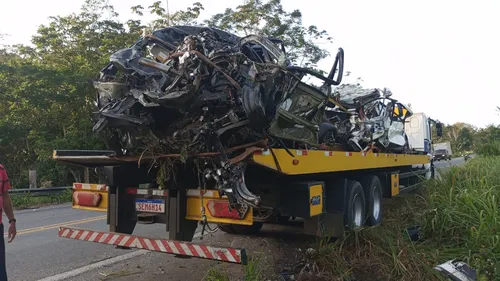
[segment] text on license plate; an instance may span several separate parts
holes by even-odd
[[[165,211],[165,205],[164,200],[160,200],[142,199],[136,199],[136,210],[138,211],[147,212],[160,213],[164,213]]]

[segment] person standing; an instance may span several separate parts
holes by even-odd
[[[0,230],[2,234],[0,240],[0,281],[7,281],[6,260],[5,250],[4,231],[4,226],[2,220],[2,211],[4,211],[9,221],[8,238],[8,243],[12,242],[16,235],[16,220],[15,220],[12,206],[12,202],[8,191],[11,187],[7,172],[4,167],[4,166],[0,164]]]

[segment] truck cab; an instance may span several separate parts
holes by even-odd
[[[405,121],[405,131],[407,135],[410,149],[418,152],[422,154],[432,154],[432,139],[430,119],[426,115],[425,113],[415,113]]]

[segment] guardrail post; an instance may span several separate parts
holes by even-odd
[[[29,172],[29,188],[37,188],[37,177],[36,170],[32,169],[30,169]]]

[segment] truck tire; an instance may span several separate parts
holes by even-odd
[[[224,232],[231,234],[245,234],[243,235],[257,234],[261,229],[264,223],[262,222],[254,222],[254,224],[252,225],[247,225],[227,224],[218,224],[219,229],[223,231]]]
[[[356,181],[348,180],[347,187],[346,206],[344,218],[345,225],[350,229],[358,228],[363,226],[365,222],[366,212],[366,202],[363,188],[360,182]]]
[[[363,188],[365,196],[366,202],[366,226],[372,226],[378,225],[383,221],[382,198],[382,186],[379,178],[374,175],[364,177],[361,181],[361,184]]]

